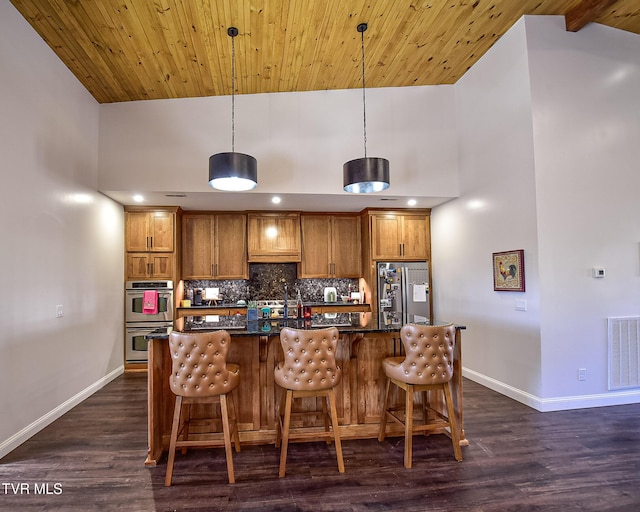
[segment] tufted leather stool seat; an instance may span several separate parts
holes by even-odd
[[[220,441],[209,437],[196,440],[189,440],[189,424],[196,421],[190,418],[190,404],[219,404],[229,483],[235,483],[231,444],[231,437],[233,436],[236,451],[240,451],[238,430],[232,392],[240,382],[238,365],[226,363],[226,358],[231,342],[230,334],[226,331],[221,331],[194,333],[181,333],[174,331],[169,336],[169,345],[172,364],[172,371],[169,378],[169,387],[176,396],[171,434],[165,486],[171,485],[176,448],[182,447],[185,454],[186,447],[201,446],[220,446]],[[177,440],[181,433],[183,439]]]
[[[338,329],[334,327],[325,329],[303,330],[284,327],[281,331],[280,339],[284,355],[282,360],[275,369],[274,374],[275,382],[284,389],[278,416],[276,440],[276,447],[281,446],[279,477],[285,476],[287,452],[289,440],[323,437],[334,440],[339,472],[344,473],[344,467],[336,405],[335,388],[341,381],[341,369],[336,363],[336,352],[339,335]],[[293,398],[318,397],[319,395],[322,399],[325,432],[309,431],[290,431]],[[330,416],[327,413],[327,399],[329,403]],[[329,428],[329,416],[331,420],[332,432]],[[319,414],[313,410],[310,414]]]
[[[387,378],[386,390],[378,440],[383,441],[385,436],[387,417],[401,424],[405,430],[404,466],[410,469],[412,465],[412,437],[415,432],[438,431],[449,428],[456,460],[462,460],[462,456],[450,386],[450,382],[453,375],[453,358],[455,342],[455,328],[453,324],[438,326],[430,326],[407,324],[400,331],[401,340],[405,351],[405,357],[395,357],[385,358],[382,363],[383,370]],[[404,420],[396,414],[400,407],[389,407],[389,394],[391,382],[405,391]],[[443,391],[447,412],[447,417],[428,407],[428,391]],[[422,392],[424,424],[418,426],[413,423],[414,392]]]

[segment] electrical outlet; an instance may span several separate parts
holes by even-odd
[[[62,318],[63,316],[63,305],[57,305],[56,308],[56,318]]]
[[[578,371],[578,380],[581,381],[586,381],[587,379],[587,372],[586,368],[579,368]]]

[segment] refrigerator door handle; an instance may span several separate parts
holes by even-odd
[[[402,309],[402,322],[404,326],[407,322],[408,318],[407,310],[408,306],[407,300],[408,302],[408,294],[409,292],[408,287],[406,267],[401,267],[401,287]]]

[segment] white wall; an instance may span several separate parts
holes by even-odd
[[[524,20],[520,20],[456,85],[456,98],[460,170],[461,197],[432,211],[432,242],[435,317],[451,319],[468,327],[464,335],[463,366],[482,377],[533,395],[540,394],[539,282],[537,268],[537,237],[531,106]],[[492,252],[525,249],[526,293],[493,291]],[[515,311],[515,299],[527,299],[528,312]],[[499,391],[509,394],[508,388]]]
[[[236,95],[235,151],[249,153],[259,161],[260,193],[342,194],[342,169],[345,161],[364,156],[363,140],[362,90],[349,90],[247,95]],[[100,124],[99,189],[109,191],[147,189],[152,182],[155,191],[211,192],[203,177],[203,165],[213,153],[231,151],[231,98],[227,96],[119,103],[101,105]],[[392,163],[393,195],[413,195],[423,187],[430,196],[455,197],[458,193],[455,117],[452,86],[367,89],[367,156],[383,156]]]
[[[639,242],[640,238],[637,163],[640,156],[637,142],[640,131],[639,36],[593,24],[574,34],[565,31],[562,17],[523,17],[456,85],[461,197],[432,211],[434,290],[437,316],[466,323],[463,365],[467,376],[543,411],[640,401],[640,391],[612,392],[607,390],[606,316],[638,315]],[[510,249],[525,249],[526,293],[493,292],[490,253]],[[607,278],[597,281],[590,276],[593,266],[605,266]],[[527,312],[515,311],[515,298],[527,300]],[[577,381],[577,368],[587,368],[587,381]]]
[[[123,370],[123,208],[97,192],[98,124],[99,106],[9,2],[0,2],[0,173],[2,180],[0,191],[0,265],[3,289],[0,313],[0,458],[76,403]],[[56,318],[56,307],[63,304],[63,318]]]
[[[640,315],[640,202],[637,195],[640,190],[640,62],[640,36],[592,23],[576,34],[565,32],[563,19],[531,17],[526,24],[532,87],[539,236],[542,352],[542,398],[582,396],[598,401],[600,394],[607,394],[607,340],[606,317]],[[607,270],[605,279],[593,279],[592,268],[601,266]],[[587,368],[587,382],[577,382],[577,368]],[[631,399],[640,400],[640,391],[636,389]]]

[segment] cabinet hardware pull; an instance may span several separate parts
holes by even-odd
[[[150,239],[150,248],[153,248],[153,237],[149,237]]]

